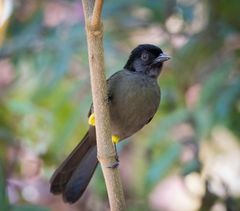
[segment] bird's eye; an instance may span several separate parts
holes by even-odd
[[[149,57],[150,56],[146,53],[144,53],[141,55],[141,59],[144,61],[148,61]]]

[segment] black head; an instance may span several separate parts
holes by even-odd
[[[165,55],[159,47],[153,45],[147,44],[143,44],[138,46],[132,51],[130,56],[124,68],[128,70],[145,74],[151,77],[156,78],[158,77],[160,73],[162,68],[163,62],[169,60],[170,58],[169,56]]]

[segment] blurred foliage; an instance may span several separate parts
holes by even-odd
[[[201,172],[203,164],[198,155],[203,140],[210,140],[214,129],[219,126],[228,130],[240,142],[240,48],[239,17],[240,5],[237,0],[227,1],[215,1],[164,0],[156,1],[132,0],[112,1],[106,0],[104,4],[104,40],[106,71],[108,76],[122,68],[131,50],[138,44],[148,42],[158,45],[171,55],[172,59],[165,67],[160,79],[162,98],[159,111],[148,127],[129,139],[135,139],[128,143],[121,143],[119,147],[124,156],[120,156],[122,171],[132,171],[124,176],[125,189],[129,210],[150,210],[152,206],[148,204],[148,196],[161,180],[177,173],[183,177],[195,172]],[[14,189],[15,197],[9,192],[9,202],[15,206],[12,210],[46,210],[39,205],[55,210],[59,209],[48,196],[41,196],[44,200],[31,200],[20,191],[30,180],[21,169],[21,161],[27,153],[33,154],[45,164],[35,176],[46,182],[44,188],[48,191],[47,181],[54,169],[74,147],[87,130],[86,116],[91,102],[87,50],[82,7],[79,1],[53,0],[49,1],[21,0],[14,2],[14,9],[0,51],[0,147],[1,163],[5,164],[0,170],[0,210],[7,210],[8,203],[4,189],[5,185],[4,178],[16,180],[23,185]],[[99,169],[91,185],[91,198],[103,211],[107,201],[105,185]],[[181,155],[190,147],[194,154],[190,160],[183,161]],[[76,207],[86,207],[87,200],[82,200]],[[233,199],[239,201],[239,195]],[[63,211],[69,209],[64,208],[59,205]]]
[[[3,165],[4,164],[0,163],[0,194],[1,210],[8,210],[9,208],[9,204],[6,192],[6,184],[5,184],[6,182],[4,178],[5,178],[4,172]]]

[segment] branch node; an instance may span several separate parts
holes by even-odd
[[[89,33],[95,37],[97,36],[102,37],[103,37],[103,25],[101,21],[100,24],[96,25],[91,25],[93,24],[89,21],[88,21],[86,26]]]

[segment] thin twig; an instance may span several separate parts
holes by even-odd
[[[91,23],[92,27],[94,28],[98,26],[99,24],[100,26],[101,20],[101,16],[103,4],[103,0],[95,0],[95,3],[92,16]]]

